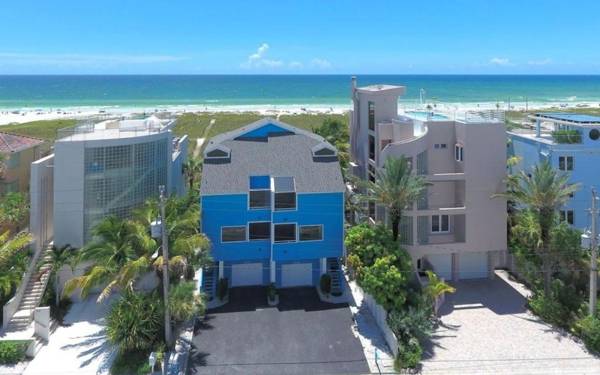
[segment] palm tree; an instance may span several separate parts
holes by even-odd
[[[185,321],[192,318],[194,315],[204,313],[205,307],[202,296],[195,293],[196,287],[193,282],[179,282],[178,284],[174,285],[169,294],[169,307],[173,318],[177,321]]]
[[[439,297],[445,293],[453,293],[457,290],[445,282],[438,277],[433,271],[427,270],[426,273],[428,278],[428,282],[424,289],[424,294],[429,298],[432,303],[434,307],[434,313],[437,314],[437,306],[435,302],[437,299]]]
[[[0,235],[0,299],[3,299],[9,295],[16,286],[20,283],[22,275],[26,268],[28,259],[26,246],[31,242],[32,238],[29,233],[22,232],[11,238],[10,237],[10,232],[7,231]]]
[[[97,301],[101,302],[116,289],[125,289],[132,290],[134,281],[144,272],[148,270],[151,264],[151,257],[156,248],[156,243],[149,235],[147,228],[137,222],[125,220],[110,216],[99,223],[92,231],[94,238],[92,242],[81,249],[77,262],[89,262],[93,263],[82,276],[76,277],[68,281],[64,286],[63,294],[71,294],[75,289],[80,288],[82,297],[86,297],[94,287],[101,286],[103,289]]]
[[[507,180],[507,192],[494,195],[506,198],[520,206],[524,207],[531,211],[537,221],[539,229],[539,245],[537,249],[541,257],[544,289],[545,296],[550,296],[552,260],[550,258],[551,231],[556,221],[556,211],[566,204],[571,194],[578,190],[579,184],[569,184],[569,173],[558,173],[547,160],[535,166],[531,174],[521,171],[517,174],[510,176]]]
[[[391,220],[393,236],[395,242],[398,238],[398,232],[403,210],[417,200],[425,188],[428,184],[423,177],[412,174],[412,168],[406,157],[402,156],[398,158],[391,157],[387,158],[383,168],[376,171],[376,182],[368,181],[366,185],[368,193],[364,198],[369,201],[375,202],[385,207]]]
[[[202,171],[202,160],[198,158],[194,157],[190,157],[183,165],[184,172],[188,180],[189,190],[193,190],[194,183],[200,175]]]
[[[55,299],[55,306],[59,307],[60,301],[60,287],[59,282],[60,270],[66,265],[73,267],[75,259],[77,254],[75,249],[68,244],[61,247],[52,246],[52,250],[50,254],[54,277]]]

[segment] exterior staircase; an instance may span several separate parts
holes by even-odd
[[[343,277],[340,265],[338,258],[327,258],[327,272],[331,278],[331,296],[340,296],[343,294],[342,277]]]
[[[51,262],[51,254],[52,248],[50,244],[41,253],[37,262],[36,269],[28,280],[23,280],[27,285],[17,310],[6,326],[5,332],[14,332],[27,329],[33,320],[33,315],[35,308],[39,306],[51,274],[52,265]]]
[[[202,284],[202,291],[206,297],[206,301],[210,301],[214,298],[215,294],[215,282],[216,268],[216,264],[212,263],[212,264],[208,266],[203,269]]]

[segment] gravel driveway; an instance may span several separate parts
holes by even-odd
[[[600,360],[587,352],[582,344],[577,342],[570,336],[556,330],[527,311],[525,298],[503,279],[497,277],[493,280],[484,280],[462,281],[455,284],[458,292],[448,296],[440,312],[442,324],[434,333],[431,344],[426,351],[422,369],[425,374],[600,374]]]

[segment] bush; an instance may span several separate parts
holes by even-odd
[[[226,278],[220,278],[217,284],[217,296],[220,300],[224,300],[228,293],[228,279]]]
[[[564,328],[568,327],[571,320],[571,314],[569,310],[557,300],[553,297],[547,297],[542,293],[537,293],[528,302],[529,306],[533,312],[547,322]]]
[[[109,342],[118,347],[120,353],[129,352],[137,352],[148,351],[157,345],[162,342],[164,326],[164,317],[163,304],[156,293],[148,294],[139,293],[128,291],[112,307],[107,316],[107,324],[106,329]]]
[[[423,342],[432,334],[434,322],[431,317],[432,316],[430,308],[409,306],[407,310],[398,310],[392,311],[388,314],[387,321],[390,328],[395,334],[399,341],[407,342],[412,338],[416,338],[419,342]]]
[[[31,341],[25,340],[14,340],[9,341],[0,341],[0,365],[12,365],[25,360],[26,356],[26,352],[29,345]]]
[[[185,321],[190,319],[196,315],[202,315],[205,309],[204,303],[200,295],[196,294],[196,287],[194,282],[186,282],[182,281],[177,284],[175,284],[169,292],[169,306],[173,319],[179,322]]]
[[[114,375],[146,375],[150,373],[151,369],[148,362],[150,351],[134,351],[132,352],[117,353],[117,355],[111,366],[110,373]]]
[[[397,258],[391,254],[377,259],[373,265],[369,267],[365,267],[361,273],[361,277],[359,283],[364,289],[368,293],[372,295],[376,302],[388,311],[396,309],[402,309],[406,300],[407,290],[406,286],[408,282],[408,274],[397,267]]]
[[[584,342],[588,349],[598,352],[600,352],[600,318],[596,316],[587,316],[579,320],[574,324],[574,330],[576,334],[582,338]]]
[[[394,361],[394,365],[395,369],[399,372],[403,369],[411,368],[412,369],[416,368],[419,364],[422,357],[422,349],[417,339],[415,338],[411,338],[406,342],[399,342],[398,352]]]
[[[274,301],[276,299],[277,293],[275,283],[270,283],[267,288],[267,294],[268,298],[270,301]]]
[[[331,276],[328,274],[323,274],[320,279],[320,286],[321,292],[325,294],[325,295],[329,295],[331,292]]]

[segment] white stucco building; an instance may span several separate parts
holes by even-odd
[[[424,176],[430,184],[423,195],[413,206],[406,209],[400,227],[400,239],[415,261],[418,269],[432,268],[445,279],[464,279],[488,277],[493,269],[501,263],[506,251],[506,200],[499,198],[491,198],[493,194],[503,191],[506,172],[506,136],[503,114],[495,112],[475,113],[448,116],[427,112],[409,112],[398,116],[398,98],[406,92],[404,86],[377,85],[358,88],[354,78],[352,84],[352,98],[354,106],[351,115],[351,151],[355,176],[375,181],[375,171],[383,166],[387,158],[405,156],[410,160],[414,173]],[[387,221],[385,209],[372,204],[368,211],[369,221]]]
[[[54,154],[40,163],[33,163],[34,173],[31,180],[32,202],[31,216],[38,228],[53,228],[53,238],[56,246],[68,245],[80,247],[90,240],[92,227],[106,216],[128,217],[133,209],[139,206],[149,198],[158,196],[158,186],[165,185],[168,193],[182,194],[185,189],[183,178],[183,163],[187,155],[188,136],[176,138],[171,131],[174,121],[160,120],[153,116],[143,120],[110,120],[97,123],[91,123],[60,130],[54,146]],[[52,211],[53,225],[36,223]],[[48,235],[39,234],[41,242],[47,239]],[[36,199],[51,195],[52,199]],[[51,210],[47,204],[53,204]]]

